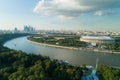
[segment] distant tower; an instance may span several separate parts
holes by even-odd
[[[15,27],[14,29],[14,33],[18,33],[18,29]]]
[[[27,25],[24,25],[24,31],[27,32]]]
[[[27,33],[31,33],[35,32],[35,28],[29,25],[24,25],[24,32]]]

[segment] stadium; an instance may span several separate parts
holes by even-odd
[[[83,41],[89,43],[114,43],[116,41],[112,38],[107,36],[82,36],[80,39],[80,41]]]

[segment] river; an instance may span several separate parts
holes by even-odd
[[[97,52],[89,51],[75,50],[63,49],[51,47],[41,45],[33,43],[27,40],[27,37],[22,37],[14,39],[13,39],[9,41],[8,41],[3,45],[11,49],[20,50],[21,50],[29,54],[31,53],[36,54],[40,54],[46,56],[48,56],[55,59],[62,60],[67,60],[70,64],[75,65],[79,65],[77,66],[84,64],[95,66],[97,57],[99,60],[98,64],[104,64],[109,66],[120,67],[120,55],[118,54],[101,53]]]

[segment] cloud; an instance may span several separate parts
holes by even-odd
[[[109,14],[113,14],[115,12],[111,11],[106,11],[108,10],[102,11],[103,10],[99,11],[96,11],[94,15],[101,16]]]
[[[66,18],[70,19],[72,18],[79,17],[81,14],[92,13],[98,16],[102,16],[103,15],[113,13],[107,10],[109,10],[109,9],[113,10],[117,8],[120,8],[120,0],[40,0],[36,6],[35,7],[33,11],[36,13],[38,13],[42,15],[48,15],[48,16],[52,15],[56,16],[60,18]]]

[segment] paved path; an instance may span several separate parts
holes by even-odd
[[[94,69],[93,69],[90,75],[86,75],[82,76],[81,80],[99,80],[99,79],[96,74],[96,70]]]

